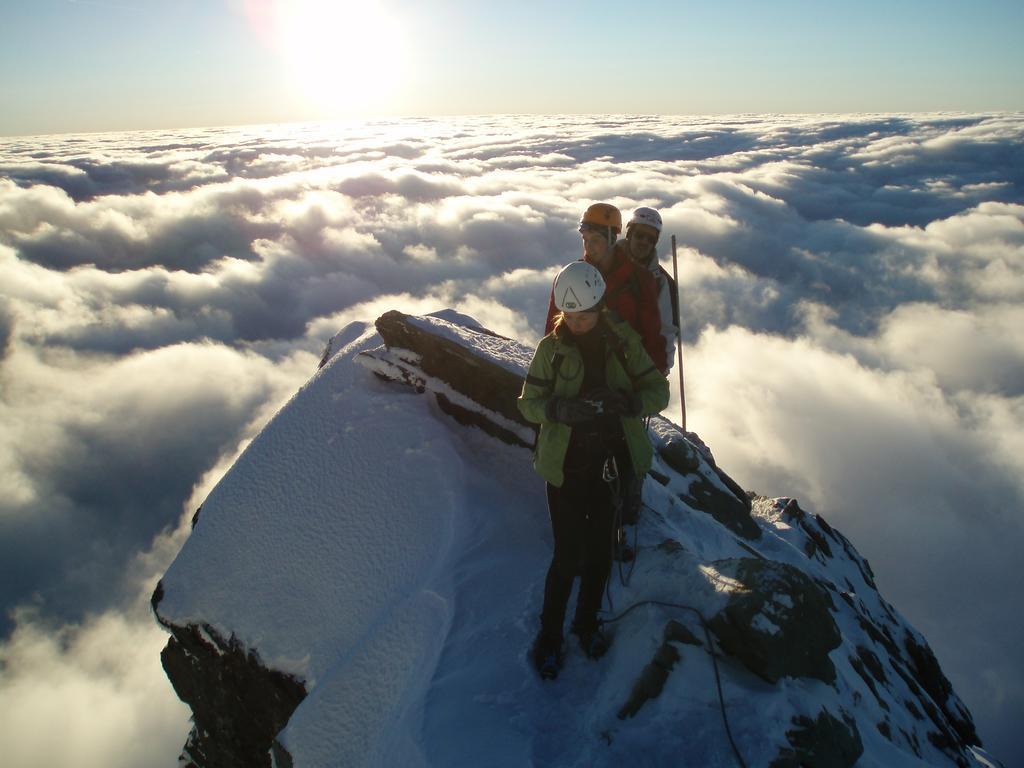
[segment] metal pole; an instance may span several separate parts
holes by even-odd
[[[680,311],[679,326],[676,339],[677,344],[678,367],[681,410],[681,427],[684,432],[687,432],[686,421],[686,410],[681,336],[681,313]],[[678,294],[679,290],[676,236],[673,234],[671,238],[673,265],[673,278],[675,282],[677,293],[677,298],[681,304],[681,300]]]

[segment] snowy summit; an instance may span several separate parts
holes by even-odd
[[[152,597],[158,621],[172,633],[162,660],[178,695],[193,708],[194,726],[181,758],[194,766],[604,766],[996,766],[980,748],[971,716],[946,679],[927,642],[879,593],[869,565],[843,535],[789,499],[747,494],[719,467],[698,437],[657,416],[647,426],[657,456],[645,486],[636,560],[615,570],[602,613],[613,642],[608,655],[595,662],[568,643],[565,667],[557,681],[540,681],[529,660],[551,548],[543,481],[531,469],[532,432],[513,404],[533,351],[453,312],[414,318],[392,312],[372,324],[352,324],[332,339],[320,369],[251,443],[201,506],[191,534]]]

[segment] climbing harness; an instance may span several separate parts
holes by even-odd
[[[618,484],[619,476],[617,464],[615,457],[611,455],[604,463],[602,469],[602,479],[616,490],[618,489]]]
[[[611,530],[610,555],[613,562],[616,548],[625,537],[622,521],[622,510],[623,504],[621,478],[616,458],[612,456],[606,459],[602,467],[602,480],[608,484],[612,497],[613,513],[613,524]],[[633,545],[634,557],[627,571],[624,571],[622,562],[618,560],[618,573],[621,586],[628,588],[639,556],[638,539],[638,524],[634,530]],[[607,580],[605,594],[610,610],[615,610],[611,593],[611,579]]]

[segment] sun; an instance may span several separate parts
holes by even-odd
[[[264,3],[265,19],[274,47],[280,54],[293,87],[308,104],[327,114],[338,115],[375,113],[387,109],[406,69],[405,48],[400,24],[380,0],[268,0]]]

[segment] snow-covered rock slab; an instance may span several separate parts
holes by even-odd
[[[987,766],[970,718],[922,637],[880,595],[868,564],[838,531],[791,500],[748,495],[721,470],[698,437],[654,418],[648,432],[658,451],[644,493],[636,565],[614,573],[605,618],[614,643],[607,657],[593,663],[569,643],[564,671],[555,684],[538,681],[525,653],[536,630],[551,542],[542,482],[530,469],[531,430],[511,415],[531,351],[451,312],[423,319],[388,313],[375,326],[354,323],[333,339],[320,369],[255,439],[204,502],[194,531],[156,589],[153,609],[172,637],[163,656],[177,693],[193,708],[195,724],[183,757],[195,766],[424,766],[752,765]]]
[[[443,586],[443,565],[461,500],[461,461],[453,452],[447,427],[424,416],[420,397],[377,383],[364,369],[351,365],[351,354],[379,341],[372,326],[309,382],[262,431],[204,502],[195,530],[162,579],[156,612],[164,624],[179,628],[199,627],[257,655],[263,666],[291,676],[308,691],[341,678],[363,698],[363,709],[388,709],[389,694],[380,687],[381,672],[360,662],[360,653],[385,635],[396,659],[421,659],[424,642],[440,649],[446,622],[433,625],[429,639],[418,633],[406,647],[386,628],[422,594],[451,594]]]
[[[515,403],[533,355],[524,345],[480,327],[470,319],[450,313],[441,313],[437,316],[417,317],[391,310],[378,318],[375,325],[387,348],[365,352],[357,358],[359,362],[380,375],[407,383],[422,391],[430,389],[441,408],[465,425],[476,426],[512,445],[533,446],[536,428],[521,415]]]

